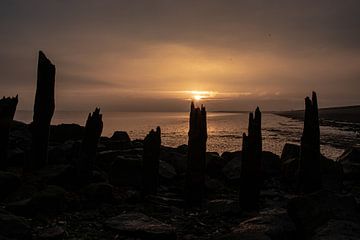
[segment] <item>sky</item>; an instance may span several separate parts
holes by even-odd
[[[90,110],[98,106],[107,111],[185,111],[189,109],[189,100],[193,99],[205,104],[208,110],[252,110],[257,106],[264,110],[279,110],[300,109],[304,108],[304,98],[314,90],[318,93],[320,107],[353,105],[360,104],[360,0],[299,1],[287,0],[131,0],[83,0],[55,0],[33,1],[0,0],[0,95],[10,96],[19,94],[18,109],[31,110],[34,102],[38,51],[42,49],[56,66],[56,110]]]

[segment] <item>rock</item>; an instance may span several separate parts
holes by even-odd
[[[80,143],[79,141],[75,141],[69,140],[60,145],[54,146],[49,147],[48,156],[48,163],[51,164],[68,164],[72,162],[76,155],[77,156],[78,156],[80,147]]]
[[[339,193],[343,187],[343,180],[344,176],[343,169],[342,165],[338,162],[336,162],[323,156],[321,156],[321,171],[322,179],[321,177],[322,184],[322,188],[328,190],[334,191],[338,191]]]
[[[111,184],[117,186],[124,186],[141,187],[142,180],[141,171],[141,165],[142,167],[141,159],[137,158],[126,158],[122,156],[118,156],[111,166],[111,168],[109,174],[109,179]]]
[[[162,205],[171,206],[175,206],[180,208],[184,206],[184,200],[182,199],[166,197],[162,196],[154,195],[148,195],[146,198],[146,200],[154,205]]]
[[[232,183],[238,183],[240,179],[241,169],[241,163],[242,165],[241,159],[241,155],[238,155],[227,163],[222,170],[223,173],[226,179],[227,180]]]
[[[28,205],[32,210],[35,213],[41,212],[42,213],[54,213],[62,211],[65,207],[65,190],[60,187],[56,186],[49,185],[48,187],[41,191],[35,194],[30,200],[28,204]]]
[[[159,161],[159,176],[164,179],[166,180],[170,180],[174,179],[177,175],[175,168],[170,164],[166,162],[162,161]]]
[[[165,147],[161,147],[160,156],[160,160],[170,163],[175,169],[177,173],[178,174],[182,174],[186,172],[187,166],[187,155],[178,153],[178,152],[171,148]]]
[[[237,227],[233,228],[232,235],[237,235],[240,237],[237,239],[295,239],[295,227],[293,223],[287,214],[286,210],[280,208],[278,209],[271,209],[263,211],[257,216],[244,221],[240,223]]]
[[[237,157],[240,157],[240,159],[242,155],[242,151],[236,151],[232,152],[223,152],[221,155],[221,156],[225,161],[226,163],[233,159]]]
[[[16,190],[21,184],[21,179],[16,175],[12,173],[0,171],[0,199],[6,196],[10,193]]]
[[[280,176],[281,172],[281,161],[279,156],[271,152],[267,151],[263,151],[262,156],[262,169],[263,177],[266,178],[271,177],[275,177]]]
[[[105,226],[122,234],[125,234],[136,238],[153,239],[163,239],[165,240],[176,239],[175,228],[170,225],[161,222],[153,218],[147,216],[141,213],[125,213],[109,219],[105,222]]]
[[[22,218],[11,214],[5,211],[1,210],[0,211],[0,234],[1,234],[0,238],[1,240],[1,236],[7,237],[11,239],[30,239],[31,237],[31,229],[27,222]]]
[[[64,228],[57,226],[49,228],[48,228],[42,231],[38,236],[39,239],[63,239],[64,234],[65,236],[65,232]]]
[[[50,126],[50,134],[49,141],[52,142],[64,142],[68,140],[80,140],[83,138],[84,132],[84,127],[77,124],[61,124],[59,125],[54,125]]]
[[[188,145],[184,144],[181,145],[176,148],[176,151],[181,154],[187,155],[188,151]]]
[[[107,183],[92,183],[82,189],[82,191],[81,191],[83,195],[87,200],[97,202],[108,202],[112,200],[113,200],[113,186]]]
[[[6,165],[9,166],[13,167],[14,166],[18,167],[20,166],[24,166],[25,160],[25,151],[22,149],[18,147],[11,149],[8,150],[7,163]]]
[[[213,178],[217,178],[221,176],[222,176],[222,170],[225,165],[226,165],[226,161],[221,157],[220,157],[218,153],[214,152],[207,152],[206,155],[206,171],[207,175]]]
[[[288,159],[283,162],[282,163],[281,170],[281,174],[283,182],[287,183],[287,184],[291,183],[295,183],[297,178],[297,174],[299,163],[299,159],[295,158],[292,158]]]
[[[224,193],[225,190],[226,192],[226,188],[223,182],[218,179],[214,179],[207,177],[205,181],[205,183],[207,194],[216,193]]]
[[[360,181],[360,146],[357,145],[349,148],[345,150],[343,154],[336,161],[340,162],[343,168],[344,174],[344,178],[345,180],[356,181]]]
[[[52,185],[56,185],[68,188],[72,188],[75,187],[76,179],[76,169],[74,166],[67,164],[60,164],[58,165],[49,165],[37,171],[36,174],[40,177],[47,183]]]
[[[116,141],[120,143],[129,143],[131,141],[129,136],[127,132],[123,131],[115,131],[112,136],[111,139],[112,141]]]
[[[284,162],[290,159],[299,159],[300,155],[300,146],[295,144],[287,143],[286,143],[283,148],[281,156],[281,161]]]
[[[239,202],[237,201],[232,200],[228,199],[216,199],[208,202],[207,207],[209,214],[214,215],[218,215],[222,216],[229,215],[239,215],[241,211],[240,212]]]
[[[360,226],[358,222],[343,220],[330,220],[324,225],[317,229],[315,235],[310,239],[315,240],[356,240],[360,239]]]
[[[289,200],[287,209],[290,217],[294,222],[298,230],[303,233],[307,235],[311,235],[315,229],[321,226],[327,222],[331,219],[344,220],[352,220],[357,221],[359,216],[358,209],[356,201],[353,197],[349,196],[343,196],[326,190],[322,190],[317,192],[303,196],[296,197]]]

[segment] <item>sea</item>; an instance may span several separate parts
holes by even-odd
[[[189,112],[103,112],[103,118],[104,126],[102,135],[110,137],[116,130],[126,131],[132,140],[139,139],[143,139],[150,130],[160,126],[162,133],[162,145],[174,147],[187,143]],[[241,150],[243,132],[247,132],[248,118],[248,113],[207,112],[208,130],[207,151],[222,153],[226,151],[237,151]],[[303,127],[303,122],[298,120],[288,118],[269,113],[263,113],[262,118],[262,127],[263,149],[281,155],[282,150],[285,143],[292,143],[299,144]],[[357,144],[359,141],[358,133],[350,130],[332,126],[320,126],[321,138],[321,151],[324,156],[334,159],[340,156],[347,147],[353,144]],[[88,113],[84,112],[64,111],[56,111],[52,120],[52,124],[73,123],[83,125],[85,124]],[[32,119],[32,111],[16,111],[15,120],[30,123]]]

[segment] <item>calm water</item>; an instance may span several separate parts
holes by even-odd
[[[104,112],[103,117],[104,125],[103,136],[111,136],[115,130],[122,130],[127,131],[132,139],[143,139],[150,129],[160,126],[162,130],[162,144],[169,146],[177,146],[183,144],[187,144],[188,118],[189,113],[183,112]],[[247,130],[248,114],[242,113],[208,113],[208,151],[214,151],[219,152],[240,150],[242,142],[242,133]],[[303,126],[303,122],[271,114],[263,114],[262,128],[263,138],[263,149],[280,154],[283,147],[286,142],[299,143],[300,138]],[[345,147],[359,140],[358,139],[355,132],[346,131],[332,127],[321,127],[322,153],[328,157],[335,158],[340,155]],[[69,123],[75,123],[84,125],[87,115],[85,112],[57,112],[54,116],[52,124]],[[29,123],[32,117],[32,113],[28,111],[17,111],[14,119]]]

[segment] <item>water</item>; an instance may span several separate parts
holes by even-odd
[[[162,130],[162,145],[177,147],[182,144],[187,144],[188,120],[189,113],[185,112],[104,112],[103,117],[104,127],[103,136],[111,136],[115,130],[122,130],[127,131],[132,139],[143,139],[149,131],[159,125]],[[248,114],[242,113],[210,113],[208,115],[208,135],[207,150],[219,152],[240,150],[242,142],[242,133],[247,131],[248,118]],[[299,143],[303,125],[301,121],[296,120],[268,113],[264,113],[262,120],[263,149],[280,155],[283,147],[286,142]],[[346,131],[338,128],[326,126],[321,126],[321,150],[324,155],[334,159],[340,155],[346,147],[359,141],[356,132]],[[88,113],[82,112],[68,112],[63,111],[55,113],[51,124],[70,123],[75,123],[84,125]],[[14,119],[29,123],[32,117],[32,113],[28,111],[17,111]]]

